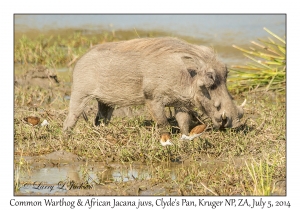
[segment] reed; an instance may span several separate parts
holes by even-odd
[[[284,91],[286,84],[286,41],[275,34],[266,28],[263,29],[274,37],[267,40],[258,39],[259,43],[253,41],[251,42],[253,45],[247,49],[242,48],[235,45],[233,47],[243,52],[244,56],[245,56],[251,60],[251,62],[245,65],[235,65],[231,66],[230,70],[230,74],[228,80],[229,84],[229,89],[238,92],[260,87],[266,90],[271,90]]]

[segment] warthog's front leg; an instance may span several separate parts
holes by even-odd
[[[175,117],[177,122],[180,129],[180,132],[184,135],[189,135],[189,128],[191,120],[191,117],[188,112],[184,110],[181,108],[179,108],[175,107]]]
[[[199,125],[195,127],[189,132],[190,123],[191,121],[191,117],[189,113],[180,108],[175,108],[175,117],[178,123],[180,130],[182,134],[181,140],[192,140],[195,138],[199,137],[203,132],[206,126],[204,125]]]
[[[70,100],[69,111],[68,115],[63,125],[63,131],[66,131],[72,129],[75,125],[79,117],[82,113],[87,103],[91,100],[91,96],[86,95],[80,92],[78,93],[72,93]]]
[[[172,144],[170,140],[171,139],[169,131],[170,129],[170,124],[168,123],[167,118],[165,114],[165,109],[164,111],[165,106],[160,102],[162,101],[152,100],[148,100],[146,103],[147,106],[153,119],[157,124],[161,137],[160,141],[163,146],[169,145],[173,145]]]

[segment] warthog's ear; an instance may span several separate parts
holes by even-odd
[[[197,75],[197,74],[196,70],[191,69],[187,69],[189,73],[192,78],[196,75]]]

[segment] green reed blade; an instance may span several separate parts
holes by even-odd
[[[278,36],[266,28],[264,27],[263,29],[276,38],[283,43],[286,44],[285,40],[282,39]]]
[[[259,41],[264,43],[268,45],[276,46],[276,47],[280,46],[284,48],[285,48],[285,45],[283,45],[276,43],[270,38],[269,39],[271,42],[266,41],[258,38]]]
[[[257,46],[258,46],[263,49],[273,53],[279,56],[282,56],[282,54],[278,52],[273,48],[269,46],[267,46],[261,45],[253,41],[251,43]]]
[[[254,58],[246,54],[244,54],[244,55],[253,61],[261,65],[266,68],[271,69],[272,69],[272,68],[264,64],[263,64],[261,60],[257,60]]]

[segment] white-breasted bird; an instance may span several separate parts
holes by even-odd
[[[171,141],[170,142],[170,138],[171,138],[169,133],[164,133],[160,135],[162,136],[161,137],[160,142],[162,146],[173,145]]]
[[[206,127],[206,125],[204,124],[196,126],[190,131],[190,132],[189,136],[187,136],[184,134],[182,135],[181,140],[193,140],[195,138],[201,136],[204,131]]]

